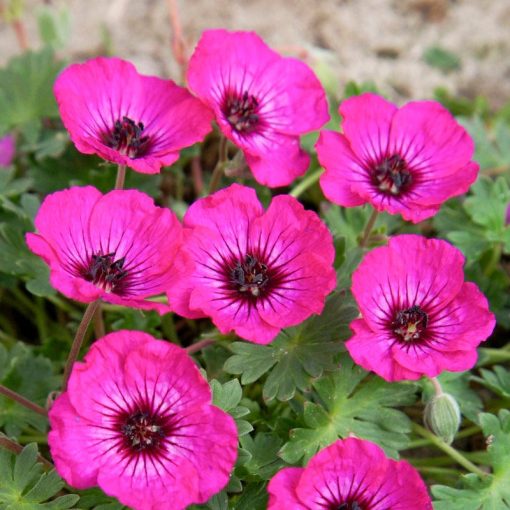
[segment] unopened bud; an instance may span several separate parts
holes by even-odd
[[[458,404],[452,395],[446,393],[442,393],[431,398],[428,402],[425,408],[424,419],[425,426],[446,443],[451,444],[460,426],[461,420],[460,410]]]

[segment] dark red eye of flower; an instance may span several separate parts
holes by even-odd
[[[254,297],[258,297],[269,282],[268,269],[267,265],[261,262],[255,257],[249,254],[247,254],[243,261],[238,261],[235,266],[231,271],[231,281],[238,292],[242,294],[245,293]]]
[[[226,118],[234,130],[240,133],[252,133],[260,123],[260,117],[258,113],[259,101],[253,96],[246,91],[241,95],[228,93],[224,102],[223,112],[224,112]]]
[[[336,506],[331,509],[332,510],[364,510],[357,501],[351,501],[353,502],[348,502],[340,504],[340,506]]]
[[[118,150],[120,154],[132,158],[136,158],[146,154],[150,145],[150,138],[146,135],[142,135],[145,128],[142,122],[135,123],[130,117],[123,116],[121,120],[116,121],[111,132],[106,134],[104,137],[105,144],[113,149]]]
[[[120,429],[124,439],[124,443],[127,448],[134,452],[139,452],[143,451],[150,452],[157,450],[168,435],[168,427],[162,418],[157,415],[147,412],[137,411],[136,413],[126,416],[121,425]]]
[[[391,156],[387,156],[374,166],[373,176],[374,184],[382,191],[394,195],[398,195],[404,191],[408,190],[413,181],[412,175],[409,171],[406,161],[399,154],[394,154]]]
[[[108,292],[121,293],[120,283],[125,281],[125,279],[128,275],[128,271],[123,268],[125,261],[125,256],[115,261],[115,253],[109,253],[105,255],[92,255],[89,265],[82,272],[84,278],[99,287]]]
[[[398,312],[395,319],[392,324],[393,330],[400,339],[405,342],[412,342],[419,341],[427,327],[428,323],[428,315],[417,304],[407,309]]]

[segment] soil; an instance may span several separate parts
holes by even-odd
[[[373,81],[381,91],[400,103],[410,99],[432,98],[435,87],[444,87],[454,94],[470,98],[480,95],[486,96],[493,107],[498,108],[510,99],[510,0],[204,0],[178,0],[183,32],[189,44],[190,52],[204,29],[216,27],[257,31],[270,45],[286,54],[305,58],[314,65],[328,66],[340,93],[348,81]],[[48,2],[26,0],[25,22],[31,47],[40,46],[37,30],[37,13],[45,3],[56,9],[66,7],[70,13],[71,25],[68,43],[62,53],[70,60],[78,60],[105,52],[107,48],[114,54],[132,60],[141,72],[178,78],[179,72],[171,50],[171,27],[168,7],[172,0],[74,0]],[[438,46],[458,57],[460,66],[447,72],[431,66],[424,60],[425,51]],[[20,51],[12,27],[2,23],[0,27],[0,65]]]

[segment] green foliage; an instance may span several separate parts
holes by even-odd
[[[276,399],[283,401],[292,399],[297,389],[304,391],[309,388],[311,379],[320,377],[325,370],[332,370],[336,368],[335,357],[343,348],[342,340],[346,340],[350,335],[349,323],[357,316],[357,310],[347,292],[337,291],[328,298],[323,313],[319,316],[313,316],[299,326],[286,329],[270,344],[265,346],[242,342],[234,342],[230,348],[235,354],[225,362],[224,370],[232,374],[241,374],[241,383],[245,385],[257,381],[260,377],[269,372],[268,376],[263,386],[263,395],[266,400]]]
[[[484,413],[480,415],[480,423],[487,441],[492,474],[486,476],[483,480],[473,473],[460,478],[460,489],[437,485],[432,488],[432,492],[436,500],[434,504],[435,510],[501,510],[510,509],[510,466],[510,410],[500,410],[499,417],[492,414]]]
[[[83,510],[129,510],[116,500],[105,495],[104,492],[97,488],[94,488],[79,492],[79,509]]]
[[[407,446],[410,429],[410,420],[405,414],[394,407],[412,404],[415,400],[416,385],[410,384],[390,384],[375,376],[370,376],[353,362],[348,356],[343,355],[339,370],[314,382],[313,386],[316,393],[315,402],[305,402],[303,420],[306,428],[298,428],[292,431],[290,441],[282,448],[280,455],[284,460],[292,464],[297,462],[303,457],[307,460],[319,450],[338,439],[347,437],[351,434],[378,443],[391,457],[398,457],[398,451]]]
[[[233,379],[223,384],[214,379],[210,382],[213,395],[213,404],[227,412],[235,419],[238,430],[239,438],[249,433],[254,429],[248,421],[240,419],[250,413],[250,409],[239,404],[242,398],[242,389],[238,379]]]
[[[42,117],[56,117],[58,113],[57,105],[53,96],[53,83],[61,67],[60,63],[56,61],[53,52],[47,48],[37,52],[28,52],[11,60],[6,68],[0,70],[0,110],[2,114],[0,118],[0,132],[17,127],[21,127],[23,131],[29,130],[38,132]]]
[[[70,494],[51,499],[64,487],[64,483],[54,470],[43,474],[43,466],[37,462],[37,445],[33,443],[24,448],[20,454],[15,456],[4,450],[0,450],[0,510],[64,510],[72,508],[79,499],[77,495]]]
[[[491,370],[480,368],[481,377],[472,377],[472,379],[488,388],[498,395],[505,398],[510,398],[510,371],[501,366],[497,365]]]
[[[460,58],[452,52],[438,46],[429,47],[424,53],[423,59],[429,66],[437,68],[444,72],[448,72],[460,69],[461,65]]]
[[[8,351],[4,346],[0,344],[0,383],[38,404],[44,406],[49,393],[58,387],[59,379],[54,376],[52,363],[47,359],[40,356],[34,356],[31,350],[22,343],[18,343]],[[18,436],[22,430],[29,426],[33,427],[42,432],[47,431],[47,419],[43,416],[36,413],[5,397],[0,396],[0,425],[9,436]]]

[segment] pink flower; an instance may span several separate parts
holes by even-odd
[[[209,30],[204,32],[190,60],[187,78],[191,90],[214,110],[217,122],[223,134],[243,151],[248,165],[259,183],[272,187],[288,185],[297,177],[303,174],[309,166],[310,158],[299,146],[299,135],[318,129],[329,119],[328,108],[324,90],[311,69],[302,62],[292,58],[284,58],[269,48],[259,36],[252,32],[229,32],[225,30]]]
[[[424,375],[434,377],[444,371],[464,371],[473,367],[477,359],[477,346],[491,334],[495,325],[495,318],[488,308],[488,301],[475,284],[464,281],[463,265],[464,258],[461,252],[445,241],[413,235],[401,235],[390,239],[388,246],[377,248],[367,254],[353,275],[352,291],[363,318],[352,321],[351,327],[355,335],[345,344],[355,362],[368,370],[372,370],[388,381],[405,380],[415,380]]]
[[[407,461],[397,461],[386,458],[382,449],[373,443],[355,438],[347,438],[336,442],[316,454],[309,462],[306,468],[284,468],[273,477],[268,486],[269,498],[268,510],[432,510],[432,503],[424,483],[415,469]]]
[[[111,303],[143,309],[157,309],[161,314],[169,311],[168,305],[146,301],[147,297],[163,293],[166,289],[170,280],[174,257],[182,244],[182,228],[176,216],[168,209],[155,206],[151,198],[140,192],[133,190],[112,191],[103,196],[95,187],[76,187],[51,194],[44,201],[35,219],[38,234],[28,233],[26,239],[30,249],[50,266],[52,285],[68,297],[86,303],[100,298]]]
[[[509,203],[506,209],[505,220],[505,225],[510,225],[510,205]]]
[[[161,166],[169,166],[178,159],[180,150],[202,140],[211,129],[212,116],[208,110],[184,88],[178,86],[172,81],[138,74],[132,63],[115,58],[100,58],[90,60],[83,64],[74,64],[65,69],[56,80],[54,90],[63,122],[78,150],[86,154],[94,153],[106,160],[129,167],[141,173],[152,174],[159,173]]]
[[[378,210],[402,215],[404,219],[417,223],[436,214],[443,202],[452,197],[465,193],[477,177],[479,165],[471,160],[474,150],[473,141],[447,110],[438,103],[430,101],[411,102],[399,109],[393,104],[374,94],[367,93],[342,101],[339,111],[343,118],[342,126],[343,134],[330,131],[322,131],[316,146],[319,160],[326,170],[320,181],[324,193],[329,200],[347,208],[369,203]]]
[[[326,295],[335,287],[335,272],[333,268],[334,250],[331,234],[314,212],[306,211],[297,200],[289,196],[276,196],[265,212],[253,189],[235,184],[195,203],[188,210],[184,218],[184,226],[188,229],[184,244],[176,263],[175,279],[168,291],[169,304],[177,313],[190,318],[209,316],[223,334],[233,330],[241,337],[254,342],[264,344],[272,341],[282,328],[298,324],[314,313],[322,312]]]
[[[105,336],[94,344],[83,362],[74,364],[67,391],[57,398],[49,413],[51,429],[48,442],[57,471],[72,486],[82,490],[97,485],[108,495],[114,496],[134,510],[181,510],[193,503],[203,503],[227,484],[237,456],[237,432],[234,420],[226,413],[211,405],[211,394],[208,384],[184,350],[170,343],[156,340],[146,333],[134,331],[119,331]]]
[[[11,164],[15,154],[15,139],[13,135],[6,135],[0,139],[0,167],[7,167]]]

